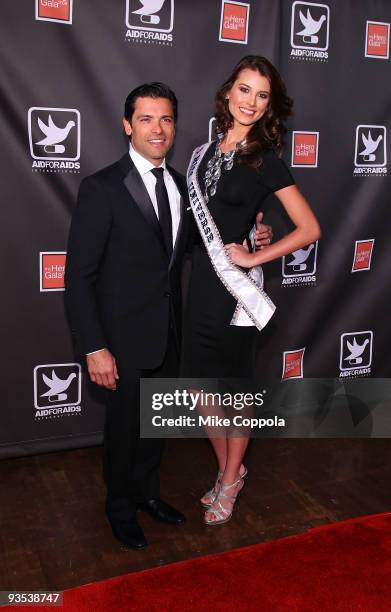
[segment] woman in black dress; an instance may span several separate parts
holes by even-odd
[[[219,140],[195,149],[188,173],[190,201],[198,229],[192,251],[193,262],[185,324],[184,375],[190,377],[213,378],[249,378],[253,376],[255,339],[258,332],[267,322],[275,308],[263,290],[258,267],[262,264],[288,254],[320,238],[319,225],[309,205],[297,187],[288,169],[279,156],[282,148],[286,120],[291,113],[292,102],[278,72],[268,60],[259,56],[246,56],[237,65],[230,76],[216,94],[216,117]],[[204,520],[209,526],[224,523],[230,520],[236,497],[243,486],[247,470],[242,462],[248,442],[248,436],[210,438],[218,463],[218,474],[215,485],[200,501],[206,508]],[[254,219],[264,200],[272,191],[276,194],[296,228],[282,239],[259,250],[251,251],[243,245],[254,224]]]

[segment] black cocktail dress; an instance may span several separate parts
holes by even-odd
[[[239,378],[252,377],[253,371],[255,342],[257,331],[255,326],[243,327],[230,325],[236,306],[236,300],[228,291],[215,272],[196,226],[193,232],[192,257],[192,269],[184,321],[184,350],[182,375],[186,377],[220,378],[234,377]],[[269,194],[295,183],[286,165],[272,149],[263,151],[260,169],[255,169],[240,163],[234,156],[234,163],[231,170],[222,169],[215,195],[209,198],[208,207],[219,231],[224,244],[235,242],[241,245],[254,225],[256,213],[262,209],[262,204]],[[205,174],[208,162],[212,157],[216,149],[216,142],[212,142],[198,169],[198,180],[204,194],[205,191]]]

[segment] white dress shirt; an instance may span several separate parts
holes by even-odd
[[[159,218],[155,188],[157,179],[150,171],[157,167],[147,160],[134,149],[130,142],[129,150],[129,154],[143,181],[153,205],[157,218]],[[164,168],[163,178],[167,190],[171,212],[172,224],[173,246],[174,247],[180,221],[180,206],[181,196],[175,183],[172,177],[166,168],[166,163],[164,159],[160,167]],[[86,354],[89,355],[105,350],[103,348]]]
[[[159,218],[155,189],[157,178],[152,174],[151,170],[157,167],[150,162],[137,152],[130,142],[129,153],[131,158],[143,181],[152,202],[157,218]],[[163,176],[168,195],[172,220],[173,247],[174,247],[180,220],[180,203],[181,197],[174,180],[166,168],[166,163],[164,159],[162,163],[159,167],[163,167],[164,171]]]

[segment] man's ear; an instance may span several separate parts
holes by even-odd
[[[126,136],[131,136],[132,132],[132,129],[129,121],[125,118],[123,118],[123,125],[125,132],[128,135]]]

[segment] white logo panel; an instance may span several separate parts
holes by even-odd
[[[163,32],[168,33],[173,30],[174,18],[174,0],[126,0],[126,24],[129,29],[146,30],[152,30],[156,32]]]
[[[318,240],[314,243],[312,243],[306,247],[297,250],[286,256],[283,256],[282,261],[282,274],[284,278],[312,275],[316,273],[316,268],[318,245]]]
[[[38,160],[67,161],[74,161],[80,159],[80,124],[81,122],[80,113],[77,109],[61,108],[37,107],[31,107],[28,112],[28,127],[30,151],[32,158]]]
[[[354,162],[356,167],[382,167],[386,166],[387,162],[386,135],[386,127],[378,125],[358,125],[356,129],[355,154],[355,158]]]
[[[67,364],[55,364],[39,365],[34,368],[34,405],[36,409],[53,408],[78,405],[81,401],[81,366],[77,363],[69,363]]]
[[[370,368],[372,360],[373,331],[367,331],[344,333],[341,335],[340,356],[340,371],[354,371],[366,368]]]
[[[329,7],[324,4],[295,1],[292,6],[291,29],[291,47],[298,49],[314,49],[324,51],[328,50],[329,42],[329,33],[330,11]]]

